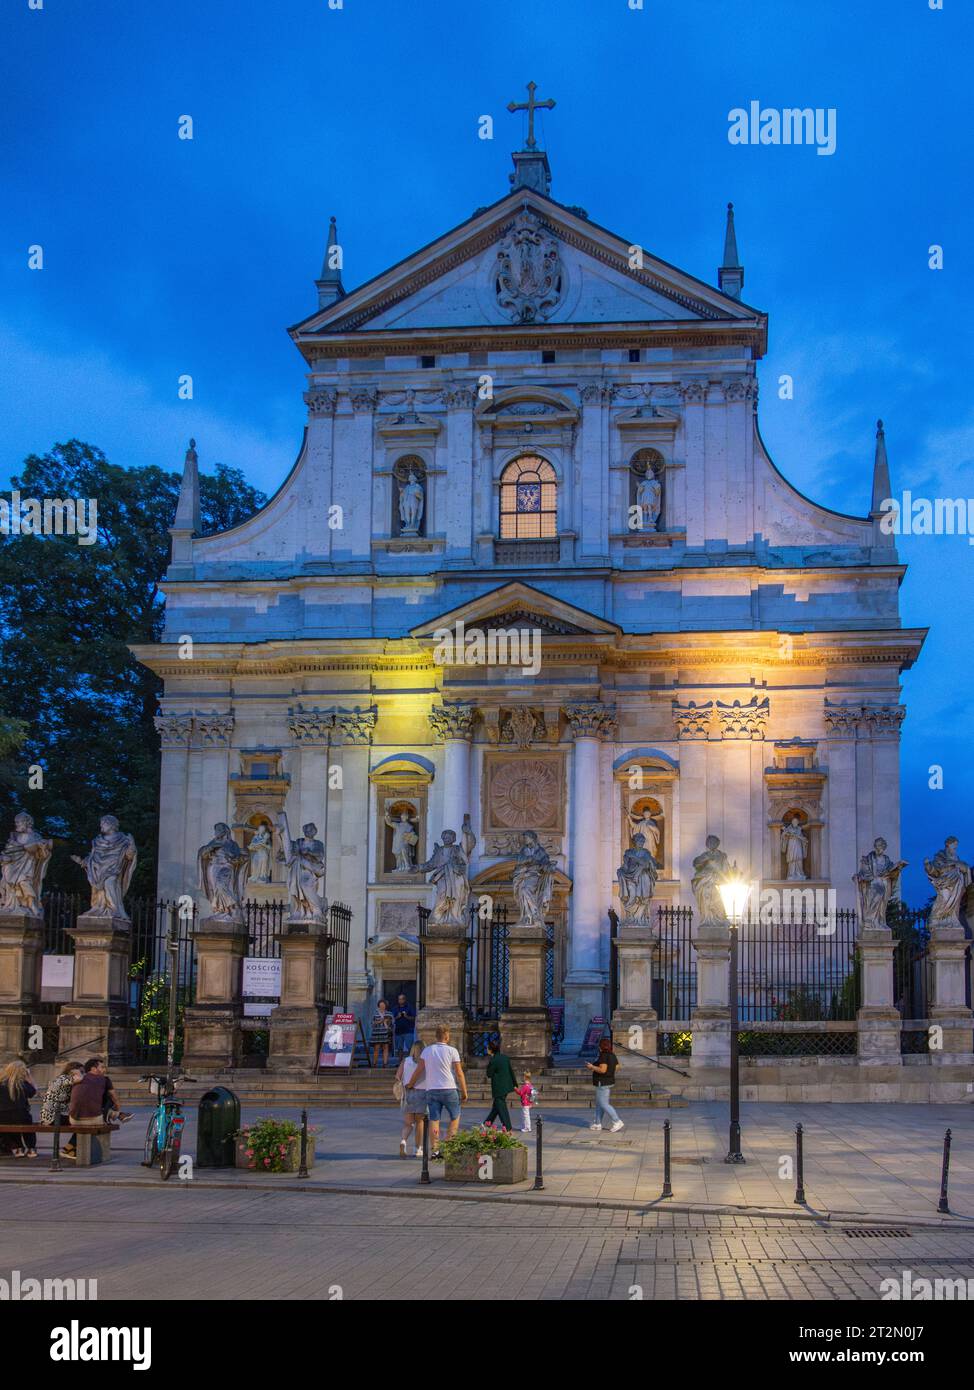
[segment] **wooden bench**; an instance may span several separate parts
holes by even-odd
[[[90,1126],[63,1124],[57,1126],[39,1123],[0,1125],[0,1133],[13,1134],[55,1134],[76,1133],[76,1167],[93,1166],[111,1161],[111,1134],[119,1129],[118,1125],[105,1124]],[[31,1160],[14,1160],[29,1166]],[[13,1155],[0,1155],[0,1160],[7,1158],[13,1159]]]

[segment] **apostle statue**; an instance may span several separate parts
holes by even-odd
[[[808,839],[802,829],[800,819],[795,815],[789,824],[782,827],[781,834],[782,848],[784,852],[786,869],[785,878],[792,881],[806,880],[805,857],[808,846]]]
[[[408,536],[418,536],[425,503],[424,491],[414,471],[409,470],[407,482],[399,484],[399,509],[402,534]]]
[[[907,866],[903,860],[895,863],[886,855],[887,842],[879,836],[874,842],[874,850],[861,856],[859,869],[854,878],[858,893],[861,929],[878,930],[887,928],[886,916],[887,908],[903,868]]]
[[[456,831],[444,829],[441,833],[442,843],[436,843],[431,858],[418,868],[424,873],[430,874],[429,882],[435,887],[435,901],[429,920],[430,925],[466,926],[469,895],[469,865],[476,839],[472,831],[469,812],[462,823],[462,845],[457,843]]]
[[[100,819],[100,832],[93,840],[90,852],[85,857],[71,856],[72,860],[83,868],[88,879],[92,896],[91,909],[81,916],[110,917],[129,920],[123,901],[131,880],[137,860],[137,851],[133,837],[119,829],[118,819],[113,815],[106,815]]]
[[[634,924],[644,924],[650,921],[651,903],[657,879],[657,866],[655,858],[645,846],[645,840],[643,834],[633,834],[631,847],[624,852],[623,861],[616,874],[623,911],[623,925]]]
[[[706,849],[693,860],[694,875],[691,881],[691,887],[695,897],[699,922],[724,923],[728,921],[720,891],[720,885],[727,881],[731,873],[731,867],[727,855],[719,849],[719,837],[711,835],[706,838]]]
[[[292,841],[285,811],[280,813],[278,824],[284,849],[276,856],[285,866],[290,908],[289,922],[324,922],[327,905],[323,895],[325,869],[325,847],[323,842],[317,839],[317,826],[309,822],[302,827],[302,837]]]
[[[384,817],[384,823],[393,831],[392,842],[392,852],[396,860],[396,873],[415,872],[415,847],[418,843],[419,837],[413,827],[417,822],[417,818],[410,815],[410,807],[402,810],[398,818],[394,820],[388,813]]]
[[[32,817],[27,812],[18,812],[14,820],[14,828],[0,854],[0,911],[25,912],[33,916],[42,917],[41,895],[43,882],[52,850],[53,841],[45,839],[35,830]]]
[[[247,853],[234,840],[229,825],[217,822],[214,826],[214,838],[198,850],[198,888],[210,905],[213,918],[229,921],[241,921],[243,916],[242,908],[251,862]]]
[[[255,883],[267,884],[271,882],[271,870],[272,836],[269,827],[262,821],[252,837],[247,848],[250,862],[249,877]]]
[[[931,858],[924,861],[926,874],[936,893],[928,922],[928,927],[961,927],[959,912],[971,882],[971,867],[957,856],[957,837],[948,837],[943,848]]]
[[[659,866],[657,853],[660,837],[660,828],[659,823],[648,809],[637,814],[630,811],[625,812],[630,828],[630,836],[634,843],[636,835],[642,835],[644,842],[644,847],[657,861],[657,870]]]
[[[662,486],[659,479],[654,472],[648,471],[637,485],[635,499],[639,509],[640,529],[646,531],[653,531],[657,529],[661,510]]]
[[[516,856],[512,881],[518,908],[517,926],[543,927],[551,899],[556,865],[554,860],[542,846],[536,832],[528,830],[521,832],[521,848]]]

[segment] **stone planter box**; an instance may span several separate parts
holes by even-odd
[[[517,1148],[496,1150],[489,1155],[468,1154],[458,1158],[446,1158],[445,1163],[445,1177],[447,1181],[501,1184],[515,1184],[526,1180],[528,1152],[526,1147],[521,1146]],[[480,1161],[482,1157],[489,1157],[491,1161],[490,1170],[481,1170]]]
[[[247,1144],[242,1140],[237,1140],[235,1150],[235,1167],[274,1175],[272,1171],[256,1165],[256,1160],[248,1156],[246,1152]],[[289,1151],[284,1160],[284,1172],[295,1173],[300,1169],[301,1135],[292,1137],[289,1141]],[[306,1164],[310,1173],[314,1166],[316,1136],[310,1133],[307,1139]]]

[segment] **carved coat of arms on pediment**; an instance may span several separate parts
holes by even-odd
[[[557,242],[535,214],[528,209],[523,209],[498,247],[495,281],[497,305],[516,323],[530,323],[547,318],[560,302],[563,290],[564,271]]]

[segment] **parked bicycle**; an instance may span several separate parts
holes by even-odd
[[[175,1097],[177,1084],[182,1081],[192,1082],[196,1079],[184,1074],[174,1078],[164,1075],[147,1074],[140,1077],[140,1081],[149,1082],[151,1093],[158,1098],[158,1106],[150,1117],[146,1135],[144,1158],[141,1166],[152,1167],[159,1163],[162,1180],[167,1180],[178,1167],[185,1118],[182,1112],[182,1102]]]

